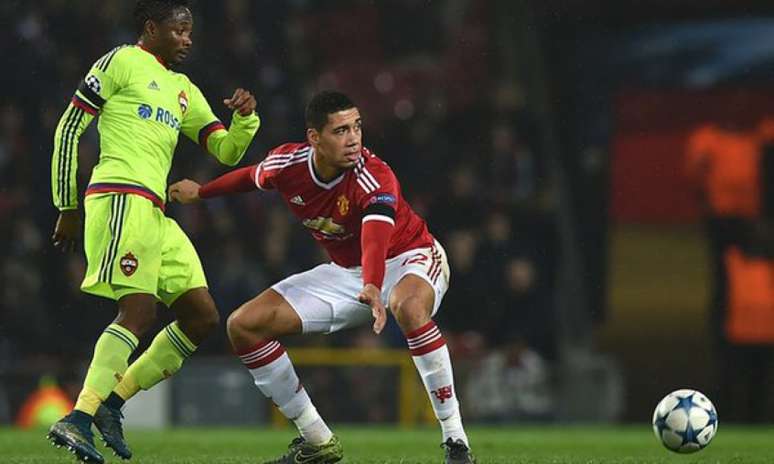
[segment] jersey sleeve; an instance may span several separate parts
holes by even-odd
[[[229,172],[215,179],[200,187],[199,192],[199,197],[205,199],[233,193],[240,193],[252,191],[256,190],[255,179],[255,174],[256,166],[247,166]]]
[[[265,159],[258,164],[255,173],[255,185],[262,190],[274,190],[280,188],[279,184],[281,180],[281,176],[283,169],[287,163],[289,158],[293,156],[295,144],[283,144],[269,151]]]
[[[76,176],[78,161],[77,157],[79,141],[82,134],[107,101],[128,82],[130,67],[121,50],[125,47],[117,47],[106,54],[94,63],[89,72],[80,83],[58,123],[55,131],[51,167],[51,182],[53,203],[60,210],[76,209],[78,205]]]
[[[97,113],[110,98],[129,83],[132,64],[126,52],[127,46],[121,46],[115,48],[96,61],[84,79],[80,83],[73,98],[95,110],[93,114]]]
[[[257,165],[254,179],[257,187],[262,190],[273,190],[277,188],[275,184],[276,180],[277,180],[280,169],[271,169],[271,167],[266,165],[268,158]]]
[[[385,272],[385,261],[395,224],[396,209],[398,204],[399,186],[397,179],[388,165],[379,159],[371,158],[370,153],[366,152],[368,162],[360,163],[354,168],[359,195],[356,199],[362,212],[361,229],[361,260],[363,281],[364,285],[370,283],[381,289]]]
[[[258,129],[260,125],[260,118],[254,113],[244,117],[234,110],[230,127],[226,129],[224,125],[214,114],[208,102],[200,90],[195,84],[191,83],[189,95],[180,97],[188,99],[188,106],[183,118],[182,131],[187,137],[198,144],[222,163],[231,166],[235,165],[241,160]]]
[[[395,214],[398,206],[398,200],[400,193],[400,187],[397,179],[390,167],[379,159],[355,167],[356,180],[359,187],[357,201],[359,207],[363,213],[362,223],[372,220],[380,220],[394,225]]]

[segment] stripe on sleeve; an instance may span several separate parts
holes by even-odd
[[[66,111],[66,118],[64,115],[65,122],[61,130],[59,142],[59,147],[57,165],[57,194],[62,205],[66,204],[68,200],[64,198],[65,184],[65,180],[64,176],[65,172],[65,160],[66,156],[64,148],[67,131],[67,129],[72,123],[80,110],[74,106],[70,106]]]
[[[97,62],[96,67],[103,72],[105,72],[113,59],[116,53],[121,49],[126,47],[126,45],[122,45],[114,48],[109,52],[105,55]]]
[[[86,100],[81,98],[77,94],[72,97],[71,102],[73,105],[92,115],[97,115],[99,110],[98,108],[93,106]]]
[[[77,107],[73,106],[62,130],[60,141],[60,156],[59,187],[61,206],[66,207],[71,206],[70,201],[70,169],[72,165],[72,157],[77,155],[72,148],[71,141],[75,139],[75,134],[84,114],[83,110]]]
[[[207,140],[210,135],[214,132],[218,130],[225,130],[225,127],[221,121],[216,120],[209,123],[201,128],[198,135],[199,145],[206,150],[207,148]]]
[[[371,187],[365,184],[361,178],[357,177],[356,176],[356,180],[359,186],[363,189],[365,193],[370,193],[374,191],[375,190]]]
[[[66,150],[68,154],[65,167],[65,192],[67,201],[66,201],[65,206],[73,206],[70,202],[71,196],[76,192],[71,192],[71,184],[70,179],[72,176],[73,159],[78,156],[77,149],[77,142],[76,133],[83,119],[85,112],[79,109],[76,120],[70,129],[66,141],[67,145]]]

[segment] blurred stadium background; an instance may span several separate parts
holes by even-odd
[[[649,422],[652,409],[664,394],[679,387],[698,388],[714,400],[722,421],[773,422],[772,344],[774,340],[774,197],[770,117],[774,118],[774,8],[768,2],[691,0],[625,2],[554,0],[247,1],[195,2],[194,53],[182,69],[201,87],[224,122],[230,119],[220,101],[240,85],[255,92],[263,125],[242,164],[258,162],[275,144],[304,138],[303,106],[313,91],[333,87],[352,94],[365,116],[365,143],[393,166],[411,202],[449,251],[453,281],[437,319],[449,340],[467,423]],[[115,315],[114,305],[79,293],[84,256],[56,254],[48,241],[56,216],[49,195],[49,167],[54,127],[79,80],[95,59],[117,44],[134,42],[129,1],[6,0],[1,5],[0,47],[7,71],[0,74],[0,240],[0,425],[21,423],[29,397],[52,378],[71,398],[76,395],[98,333]],[[273,195],[249,194],[187,208],[171,205],[169,211],[191,236],[203,260],[222,317],[273,282],[325,258]],[[324,417],[333,422],[421,424],[432,419],[405,350],[405,343],[394,322],[380,338],[364,330],[288,340],[303,380]],[[128,421],[135,426],[276,424],[276,418],[230,351],[223,331],[206,342],[179,375],[127,406]],[[225,170],[182,137],[170,179],[208,180]],[[98,155],[98,138],[93,124],[80,144],[80,188]]]

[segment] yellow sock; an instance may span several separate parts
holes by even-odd
[[[93,416],[98,408],[102,401],[98,394],[87,387],[84,386],[78,396],[74,409],[81,411]]]
[[[93,357],[84,382],[84,386],[80,393],[74,409],[78,410],[93,416],[102,401],[104,401],[116,385],[122,378],[124,373],[127,369],[128,359],[132,352],[137,348],[138,340],[132,332],[117,324],[110,324],[101,335],[95,345]]]
[[[125,401],[134,396],[140,389],[139,385],[133,375],[128,371],[127,371],[121,381],[115,386],[114,392]]]
[[[160,332],[156,336],[149,347],[127,370],[121,382],[116,386],[115,391],[122,399],[127,400],[136,394],[140,389],[147,390],[161,381],[175,374],[180,368],[184,360],[196,350],[197,346],[184,334],[176,321],[167,326]]]

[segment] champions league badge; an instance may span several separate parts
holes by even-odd
[[[101,90],[101,83],[99,79],[94,75],[90,73],[84,80],[87,87],[91,90],[97,94],[100,94]]]
[[[120,268],[123,274],[128,277],[134,274],[138,267],[138,261],[136,257],[130,252],[121,258],[120,263]]]
[[[188,108],[188,101],[187,96],[184,91],[181,91],[178,96],[178,98],[180,106],[182,113],[186,112]]]

